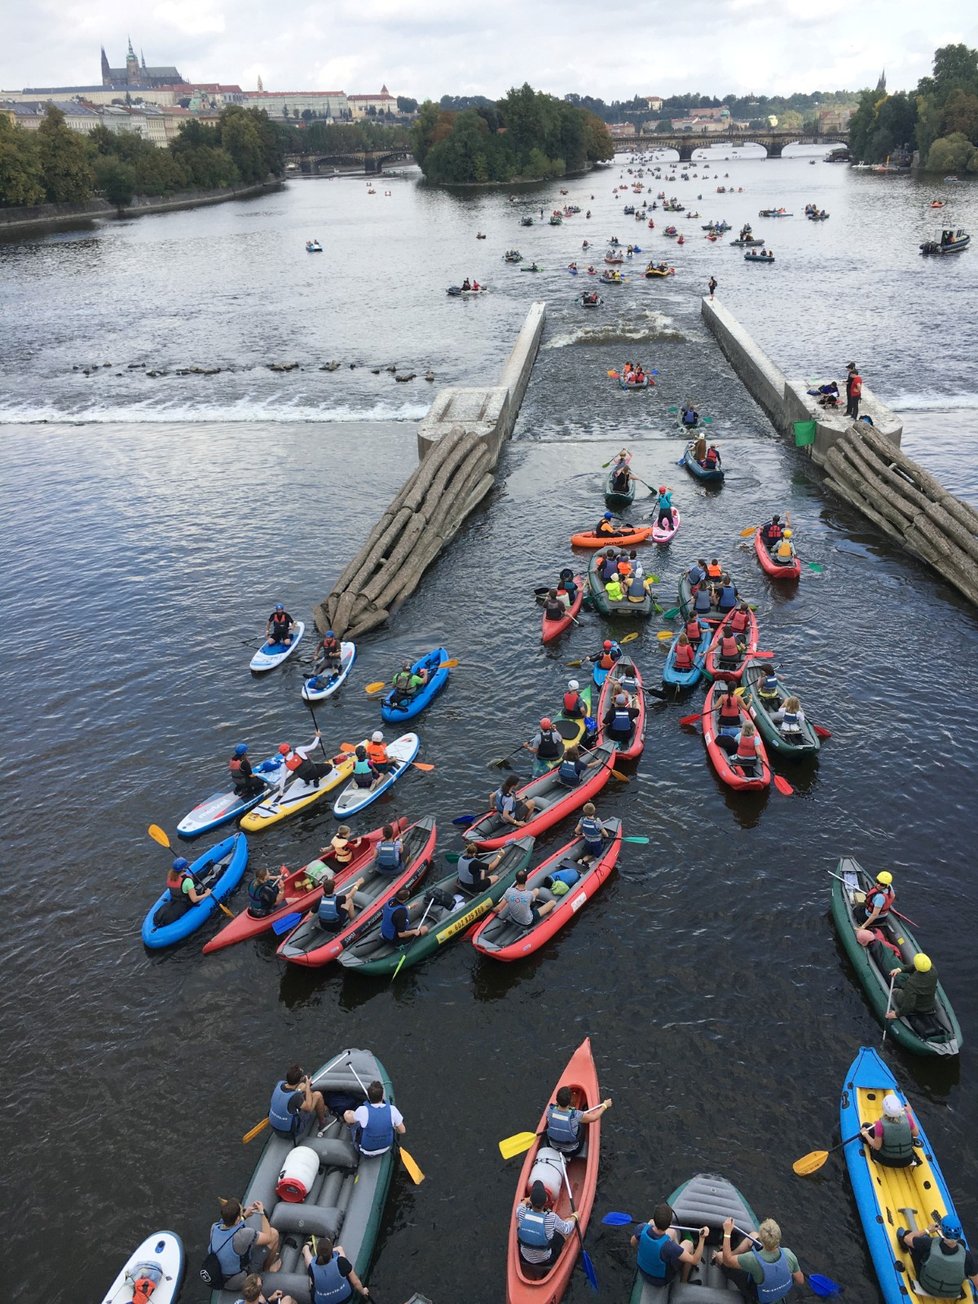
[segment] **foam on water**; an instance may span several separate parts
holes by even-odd
[[[376,402],[371,408],[342,405],[331,407],[300,400],[283,402],[273,397],[261,399],[245,396],[231,401],[166,403],[156,400],[112,406],[93,405],[68,413],[55,404],[13,403],[0,404],[0,424],[148,424],[214,422],[226,423],[253,422],[292,424],[305,422],[328,423],[347,423],[376,421],[419,422],[428,412],[428,404],[390,405]]]
[[[659,312],[648,310],[636,314],[632,325],[624,322],[584,324],[571,330],[554,335],[543,343],[542,349],[560,349],[576,345],[600,345],[650,340],[654,339],[680,341],[684,339],[683,333],[676,328],[671,318]]]

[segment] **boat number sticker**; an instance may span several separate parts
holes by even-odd
[[[466,928],[485,913],[492,906],[492,901],[487,898],[457,920],[447,928],[436,934],[436,941],[440,944]]]
[[[585,892],[581,892],[571,903],[571,909],[572,913],[576,913],[583,905],[587,899],[587,895]]]

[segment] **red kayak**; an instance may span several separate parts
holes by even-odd
[[[583,839],[574,839],[536,868],[527,879],[527,888],[542,888],[542,900],[550,900],[553,895],[543,884],[543,880],[559,868],[574,864],[581,876],[559,900],[557,906],[538,922],[527,927],[513,923],[508,914],[498,917],[491,915],[481,923],[471,939],[473,946],[481,954],[502,962],[516,961],[536,951],[577,914],[608,878],[618,859],[621,845],[621,821],[617,818],[603,821],[610,840],[599,859],[592,865],[581,865],[580,858],[585,855]]]
[[[356,913],[354,919],[338,932],[326,932],[319,923],[316,912],[310,912],[284,940],[275,953],[290,963],[306,967],[321,967],[336,959],[347,945],[360,937],[373,925],[385,905],[402,887],[407,887],[412,894],[429,869],[436,842],[436,825],[433,817],[427,817],[411,826],[402,837],[402,869],[398,874],[383,873],[378,870],[374,859],[360,871],[364,881],[355,896]]]
[[[566,1159],[566,1170],[573,1197],[573,1207],[578,1211],[581,1239],[574,1231],[567,1237],[556,1262],[542,1270],[525,1265],[522,1261],[516,1236],[516,1211],[537,1176],[554,1194],[552,1206],[559,1217],[567,1219],[571,1212],[571,1201],[560,1169],[563,1165],[557,1152],[536,1142],[527,1153],[521,1172],[510,1222],[507,1255],[507,1304],[557,1304],[562,1299],[578,1260],[582,1239],[587,1229],[595,1198],[600,1156],[600,1117],[587,1126],[587,1141],[582,1154]],[[589,1041],[587,1037],[571,1058],[554,1089],[554,1098],[561,1087],[570,1087],[573,1107],[583,1112],[595,1107],[601,1100],[597,1074]],[[547,1125],[546,1108],[535,1131],[544,1133]],[[526,1275],[541,1272],[540,1276]]]
[[[716,743],[718,731],[717,708],[723,685],[712,684],[707,694],[703,714],[703,735],[709,758],[720,778],[733,789],[740,791],[763,790],[771,784],[771,769],[761,736],[756,733],[758,761],[755,774],[747,775],[732,756]],[[739,697],[741,726],[751,721],[750,712]]]
[[[787,563],[780,562],[775,558],[762,537],[762,531],[759,527],[754,536],[754,545],[757,556],[763,570],[772,578],[780,580],[798,580],[801,576],[801,562],[797,554]]]
[[[304,866],[288,873],[281,883],[285,890],[285,897],[282,904],[265,916],[254,917],[247,909],[239,913],[203,947],[203,953],[210,953],[256,936],[271,929],[276,921],[291,913],[303,912],[317,906],[323,889],[319,886],[301,892],[296,889],[296,883],[304,879],[306,870]],[[382,837],[382,826],[362,836],[357,847],[353,848],[353,858],[347,865],[339,866],[332,852],[321,858],[334,872],[335,883],[338,888],[355,877],[373,857],[376,845]],[[403,832],[408,822],[404,816],[391,821],[397,832]]]
[[[740,656],[733,668],[722,664],[719,654],[724,634],[725,625],[722,621],[718,626],[708,649],[704,663],[705,670],[712,678],[732,682],[740,682],[745,668],[752,655],[757,651],[758,641],[758,627],[756,617],[753,611],[748,611],[748,629],[742,634],[735,635],[739,640],[744,639],[747,645],[745,653]]]
[[[599,740],[611,743],[616,746],[618,760],[633,760],[638,758],[643,751],[646,720],[646,697],[642,685],[641,673],[632,658],[624,654],[604,681],[598,703]],[[631,737],[626,745],[622,740],[611,738],[607,735],[603,723],[606,712],[612,707],[615,694],[620,691],[626,691],[629,696],[629,706],[638,708],[639,713],[633,724]]]
[[[474,842],[482,850],[496,849],[517,838],[532,835],[536,837],[595,797],[608,781],[616,758],[616,748],[607,744],[601,744],[581,757],[589,764],[576,787],[568,789],[560,782],[556,768],[516,789],[515,796],[524,802],[533,797],[538,806],[522,827],[505,824],[495,809],[487,812],[464,830],[465,840]]]
[[[563,632],[570,627],[574,619],[580,612],[584,594],[584,579],[578,575],[573,578],[577,588],[577,594],[573,603],[568,607],[567,612],[563,617],[555,620],[549,619],[544,611],[542,622],[542,643],[546,644],[554,640]],[[558,587],[558,594],[565,592]]]

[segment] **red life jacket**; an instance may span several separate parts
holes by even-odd
[[[149,1277],[139,1277],[133,1283],[133,1291],[132,1304],[148,1304],[149,1299],[155,1291],[157,1283]]]
[[[719,656],[722,660],[734,660],[738,659],[740,655],[740,651],[738,643],[735,637],[724,635],[721,640]]]
[[[579,707],[584,707],[578,692],[568,690],[563,696],[563,710],[565,714],[569,715],[578,710]]]
[[[709,449],[703,461],[704,466],[708,468],[716,466],[717,460],[717,455],[714,449]],[[720,575],[718,571],[716,575]]]
[[[329,639],[324,637],[321,644],[321,649],[325,654],[330,655],[338,654],[341,651],[339,642],[335,638]]]
[[[720,701],[718,712],[721,724],[739,724],[740,720],[740,707],[739,700],[735,699],[735,703],[731,703],[729,698],[725,695]]]
[[[181,871],[172,871],[167,872],[166,887],[174,898],[179,898],[182,894],[182,886],[186,875]]]
[[[866,892],[867,902],[866,900],[867,907],[871,912],[874,907],[871,904],[870,897],[880,894],[884,897],[884,902],[878,917],[883,917],[889,913],[895,899],[895,891],[892,887],[888,887],[875,882],[873,888]]]
[[[738,759],[745,760],[752,760],[757,758],[757,742],[756,735],[746,735],[742,731],[736,754]]]
[[[285,766],[290,772],[294,772],[303,764],[304,758],[294,751],[285,758]]]
[[[274,611],[270,618],[272,624],[287,624],[291,623],[290,613]]]
[[[242,758],[234,756],[230,759],[228,765],[229,771],[233,782],[237,783],[245,777]]]
[[[778,541],[782,536],[782,528],[780,524],[770,523],[765,530],[765,534],[769,542],[773,543]]]
[[[698,620],[695,618],[686,623],[685,632],[691,644],[698,644],[702,638],[703,632]]]
[[[683,671],[691,669],[694,663],[695,655],[692,646],[688,645],[677,644],[674,656],[674,663],[676,668]]]
[[[731,615],[730,622],[737,633],[743,633],[747,631],[749,623],[749,612],[738,609]]]

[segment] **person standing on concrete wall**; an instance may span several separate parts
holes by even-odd
[[[710,299],[713,300],[717,286],[717,282],[714,276],[711,275],[708,285]]]
[[[854,362],[849,362],[847,366],[846,391],[847,398],[846,415],[854,421],[858,419],[858,411],[862,388],[862,379]]]

